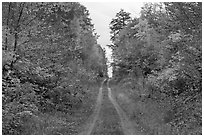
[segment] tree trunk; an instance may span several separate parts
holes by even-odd
[[[14,31],[15,31],[14,34],[14,40],[15,38],[14,43],[14,49],[13,50],[15,54],[16,50],[18,42],[18,36],[20,24],[19,26],[20,22],[20,20],[22,16],[23,12],[24,6],[25,3],[22,3],[21,2],[20,6],[21,10],[20,11],[16,25]],[[16,59],[12,61],[11,64],[11,68],[13,68],[13,65],[16,61]],[[15,58],[16,53],[15,55],[14,53],[13,58]],[[24,5],[21,6],[21,3],[22,4]]]
[[[9,5],[7,17],[7,21],[6,25],[8,26],[6,26],[8,31],[9,26],[9,22],[10,14],[11,6],[11,2],[9,2]],[[5,46],[4,49],[5,50],[9,49],[8,48],[8,37],[7,39],[8,35],[6,32]]]

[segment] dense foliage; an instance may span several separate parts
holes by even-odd
[[[168,2],[166,3],[146,3],[141,10],[141,17],[133,19],[121,29],[119,31],[112,22],[117,20],[115,18],[110,24],[111,31],[117,33],[117,38],[113,39],[113,46],[112,44],[114,61],[113,66],[113,76],[117,81],[123,83],[122,79],[129,78],[134,84],[135,88],[138,87],[140,97],[141,96],[145,96],[158,101],[167,100],[171,100],[171,109],[167,114],[165,121],[166,123],[171,125],[173,134],[201,134],[202,116],[201,98],[202,94],[202,46],[202,3],[191,2],[191,3],[180,2],[176,3]],[[115,16],[120,20],[120,17]]]
[[[2,57],[2,85],[2,106],[3,134],[31,134],[25,132],[24,128],[29,120],[37,121],[37,117],[42,113],[56,111],[60,111],[66,113],[70,113],[72,109],[76,109],[81,106],[89,90],[89,85],[100,81],[106,75],[105,56],[104,52],[101,47],[97,43],[97,37],[98,37],[94,31],[94,27],[89,16],[88,10],[82,5],[76,2],[62,3],[42,3],[4,2],[2,5]]]
[[[125,12],[122,8],[116,15],[116,18],[112,19],[111,23],[110,24],[111,33],[110,31],[111,35],[111,40],[114,42],[116,38],[117,38],[120,31],[121,30],[128,24],[131,19],[130,14],[130,13]]]

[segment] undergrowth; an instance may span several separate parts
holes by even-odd
[[[44,112],[44,113],[37,110],[33,113],[33,107],[31,112],[28,108],[28,110],[21,111],[19,107],[20,104],[14,102],[11,104],[3,107],[7,107],[7,109],[3,109],[3,134],[12,134],[19,135],[17,134],[26,135],[65,135],[78,134],[79,130],[86,120],[91,114],[93,110],[93,105],[98,92],[95,92],[100,88],[97,86],[93,86],[86,95],[85,98],[86,98],[83,103],[78,109],[74,108],[66,112],[61,111],[53,110],[49,112]],[[25,105],[23,105],[21,109],[25,109]],[[13,109],[16,107],[18,110]]]
[[[198,118],[202,114],[198,114],[195,112],[203,112],[195,109],[202,109],[201,104],[195,101],[189,101],[188,104],[175,104],[171,103],[173,102],[171,98],[168,98],[162,99],[162,97],[158,97],[156,100],[154,97],[152,99],[151,96],[140,96],[138,95],[138,91],[130,89],[132,87],[128,86],[124,87],[120,86],[120,84],[117,85],[111,84],[113,93],[114,96],[121,107],[127,114],[131,120],[133,120],[138,124],[144,128],[148,133],[149,134],[165,134],[169,135],[174,134],[174,135],[183,134],[202,134],[201,131],[202,131],[201,124],[202,120]]]

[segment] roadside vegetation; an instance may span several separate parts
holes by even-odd
[[[113,77],[110,83],[113,89],[116,98],[118,102],[131,118],[149,132],[149,134],[202,134],[202,3],[192,2],[177,2],[175,3],[169,2],[163,3],[146,3],[141,10],[141,14],[139,18],[131,18],[129,13],[122,10],[117,13],[116,17],[112,20],[110,24],[112,45],[108,45],[113,49],[113,55],[114,63],[112,63],[113,69]]]
[[[100,84],[106,75],[106,64],[105,54],[102,48],[97,43],[98,36],[94,31],[94,27],[89,16],[89,12],[84,6],[77,2],[59,3],[43,3],[39,2],[35,3],[15,2],[3,2],[2,5],[2,134],[10,135],[29,134],[77,134],[81,126],[92,112],[95,100],[96,99]]]

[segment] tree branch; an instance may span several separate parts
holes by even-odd
[[[9,2],[9,7],[7,17],[7,21],[6,26],[7,24],[7,30],[9,27],[8,28],[9,22],[9,20],[11,7],[11,2]],[[5,46],[5,50],[7,50],[8,44],[8,37],[7,39],[8,35],[6,32],[6,35]]]
[[[182,12],[186,17],[189,22],[195,27],[195,25],[190,19],[186,13],[183,7],[179,2],[178,5],[180,8]]]
[[[15,36],[14,48],[14,52],[15,52],[17,47],[18,33],[19,24],[21,17],[23,13],[24,5],[25,4],[24,2],[20,12],[17,22],[15,29],[15,34],[14,38]],[[22,4],[22,3],[21,2],[21,4]],[[21,8],[21,5],[20,6]]]
[[[13,51],[16,52],[16,48],[17,48],[17,41],[18,41],[18,28],[19,28],[19,24],[21,17],[23,13],[24,5],[25,3],[23,3],[22,8],[21,8],[21,5],[20,5],[20,8],[21,8],[20,14],[19,14],[18,20],[17,20],[17,24],[16,23],[15,32],[14,33],[16,34],[14,35],[15,41],[14,41],[14,50]],[[12,60],[11,65],[10,64],[11,68],[13,68],[13,64],[16,62],[17,58],[15,60]],[[16,56],[16,54],[13,55],[13,59]],[[21,3],[22,4],[22,3]]]

